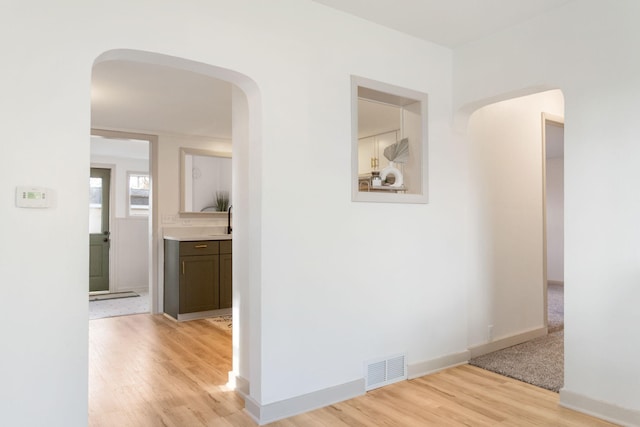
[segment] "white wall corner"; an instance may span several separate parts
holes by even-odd
[[[560,399],[559,404],[563,407],[593,416],[619,425],[631,427],[636,427],[640,426],[640,411],[630,409],[622,407],[606,402],[598,400],[564,389],[560,389]]]
[[[288,399],[263,405],[257,402],[249,396],[245,396],[245,411],[260,425],[262,425],[293,416],[307,412],[359,396],[365,395],[365,379],[363,378],[357,380]]]
[[[470,358],[470,351],[462,351],[462,352],[446,355],[438,358],[420,362],[408,365],[408,378],[413,379],[437,372],[445,369],[467,363]]]
[[[541,327],[539,328],[535,328],[521,333],[497,339],[491,342],[470,347],[469,346],[470,358],[478,357],[489,353],[507,348],[516,345],[532,340],[539,337],[547,335],[548,331],[546,327]]]

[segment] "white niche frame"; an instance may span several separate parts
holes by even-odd
[[[402,203],[427,204],[428,202],[428,95],[425,93],[384,83],[366,78],[352,75],[351,80],[352,161],[352,201],[359,202]],[[410,100],[420,109],[419,122],[414,130],[420,135],[412,137],[417,140],[415,144],[411,144],[412,150],[411,154],[416,162],[417,170],[412,187],[408,188],[408,193],[360,191],[359,184],[358,146],[359,142],[358,111],[358,98],[380,102],[401,107],[406,105]],[[419,188],[415,188],[417,183],[419,184]]]

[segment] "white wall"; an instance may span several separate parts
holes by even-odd
[[[470,149],[470,180],[473,190],[470,201],[471,228],[477,233],[474,240],[478,251],[476,280],[469,283],[469,344],[473,346],[544,327],[543,247],[543,160],[542,112],[563,116],[564,106],[562,92],[555,90],[492,104],[478,110],[470,117],[468,130]],[[492,326],[492,338],[489,337],[488,327]]]
[[[565,383],[560,402],[582,409],[622,417],[637,424],[640,417],[640,362],[640,311],[636,307],[640,296],[640,263],[639,240],[640,194],[635,183],[640,182],[640,171],[638,167],[640,123],[637,119],[637,101],[640,97],[640,56],[634,54],[640,35],[636,17],[640,15],[640,3],[633,0],[610,2],[587,0],[570,2],[556,11],[455,51],[455,108],[473,107],[491,100],[539,87],[560,87],[565,96]]]
[[[465,268],[471,254],[466,245],[464,147],[452,139],[450,130],[452,65],[451,51],[365,22],[308,1],[295,0],[222,2],[134,3],[118,0],[107,3],[92,2],[79,9],[73,2],[10,2],[10,13],[0,14],[1,42],[5,66],[0,73],[0,112],[5,119],[3,151],[0,161],[0,207],[3,241],[0,273],[4,282],[0,297],[12,303],[2,313],[4,347],[0,375],[3,379],[0,413],[4,424],[39,425],[83,425],[86,421],[87,395],[87,246],[86,184],[89,164],[90,78],[93,61],[108,49],[129,48],[158,52],[232,69],[251,77],[260,91],[260,111],[253,110],[249,116],[261,115],[259,152],[249,152],[251,177],[249,201],[262,200],[245,218],[251,232],[240,256],[258,257],[249,276],[251,303],[260,309],[251,312],[251,398],[264,405],[363,378],[362,361],[407,350],[412,365],[465,351],[467,345],[466,284],[471,278]],[[350,76],[354,74],[429,93],[430,203],[426,205],[352,203],[350,196]],[[171,216],[178,212],[178,141],[160,136],[159,160],[161,195],[158,214]],[[46,185],[57,191],[57,207],[38,211],[14,208],[14,186],[24,184]],[[15,325],[26,309],[33,315]],[[64,251],[51,250],[64,241]],[[36,259],[40,268],[30,268]],[[165,150],[165,142],[176,143]]]
[[[547,280],[560,282],[564,281],[564,161],[563,157],[556,157],[546,159],[546,193],[547,225]]]

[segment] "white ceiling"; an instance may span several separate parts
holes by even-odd
[[[181,134],[231,139],[231,84],[207,76],[162,66],[126,61],[105,61],[95,65],[92,80],[92,128],[114,129],[154,133]],[[550,10],[573,0],[343,0],[313,0],[319,3],[445,46],[454,47],[486,36]]]
[[[231,84],[211,77],[187,71],[162,66],[126,61],[106,61],[94,65],[92,80],[92,127],[100,129],[114,129],[213,137],[231,139]]]
[[[549,11],[573,0],[374,0],[313,0],[322,4],[399,31],[452,48],[490,35]]]
[[[95,156],[118,157],[130,159],[148,160],[149,156],[149,145],[148,141],[129,139],[120,139],[106,138],[99,136],[91,135],[91,150],[92,162]]]

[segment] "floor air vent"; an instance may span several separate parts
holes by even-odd
[[[407,379],[407,367],[406,354],[401,354],[386,358],[371,360],[365,363],[366,391],[370,390],[402,380]]]

